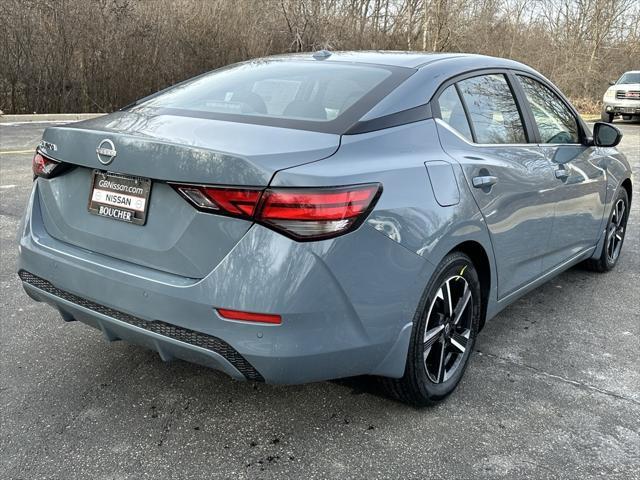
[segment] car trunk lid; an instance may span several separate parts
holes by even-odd
[[[339,135],[196,118],[123,112],[71,125],[48,128],[43,137],[46,154],[53,158],[80,167],[48,180],[39,179],[38,187],[44,225],[49,234],[59,240],[99,253],[155,269],[191,278],[202,278],[212,271],[251,227],[251,221],[200,212],[181,197],[167,182],[265,187],[278,170],[322,159],[334,153],[339,145]],[[91,214],[88,207],[92,192],[94,171],[152,179],[144,226]],[[112,142],[116,155],[106,166],[99,160],[96,150],[105,139]],[[104,160],[109,160],[109,155],[99,155]]]
[[[56,145],[57,150],[47,152],[55,159],[91,168],[103,168],[127,174],[174,182],[223,184],[227,185],[266,186],[276,171],[328,157],[338,149],[340,135],[309,131],[173,115],[158,115],[143,111],[131,112],[120,112],[71,125],[51,127],[44,131],[43,141]],[[103,140],[111,140],[117,153],[112,162],[105,166],[99,162],[96,150]]]

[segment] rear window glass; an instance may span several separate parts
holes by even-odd
[[[137,108],[156,108],[178,110],[186,114],[191,111],[197,116],[218,119],[324,131],[340,130],[339,125],[351,125],[414,70],[372,65],[359,65],[311,61],[252,61],[212,72],[176,86],[141,103]]]

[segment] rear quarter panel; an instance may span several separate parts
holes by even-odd
[[[278,172],[271,183],[275,186],[324,186],[379,182],[383,184],[383,192],[378,202],[361,229],[372,229],[416,255],[416,262],[426,259],[432,270],[452,250],[463,242],[474,241],[483,246],[491,265],[491,298],[495,297],[496,283],[493,253],[487,229],[482,216],[475,203],[466,183],[460,166],[452,163],[440,148],[434,121],[430,119],[389,129],[357,135],[343,136],[340,149],[331,158]],[[458,203],[444,207],[439,204],[435,196],[424,162],[444,162],[451,163],[455,184],[449,188],[457,190]],[[407,311],[412,313],[401,321],[410,320],[429,280],[429,276],[416,277],[413,281],[421,283],[405,287],[411,290]],[[378,258],[378,265],[353,265],[363,271],[378,268],[381,272],[395,267],[385,263],[385,258]],[[352,245],[355,254],[359,245]],[[342,282],[349,281],[345,278],[337,279]]]

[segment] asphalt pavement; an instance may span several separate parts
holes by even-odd
[[[45,124],[0,125],[0,473],[2,479],[157,479],[164,478],[217,479],[273,478],[568,479],[604,478],[625,480],[640,479],[640,179],[640,124],[616,122],[625,135],[621,146],[635,169],[634,202],[623,251],[615,271],[597,275],[576,266],[515,303],[488,324],[480,334],[472,361],[458,389],[447,401],[435,407],[418,410],[386,398],[375,381],[367,377],[289,387],[237,382],[220,373],[180,361],[164,364],[156,353],[121,342],[107,344],[100,333],[78,322],[65,324],[51,307],[31,301],[23,291],[16,273],[16,233],[31,187],[31,157]]]

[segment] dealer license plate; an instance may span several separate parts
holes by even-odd
[[[95,170],[92,176],[92,184],[88,207],[89,213],[139,225],[145,225],[152,182],[149,179]]]

